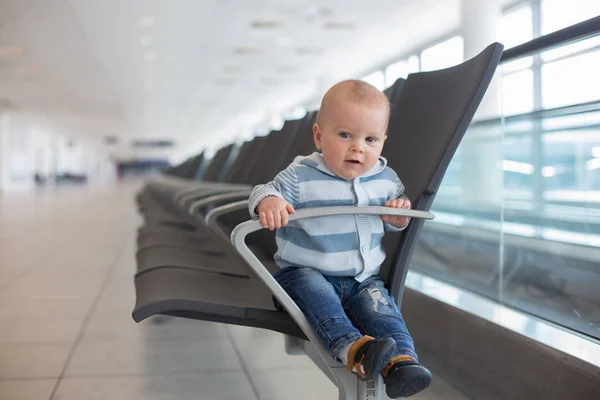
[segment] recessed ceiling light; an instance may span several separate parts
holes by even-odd
[[[319,13],[319,8],[316,6],[309,6],[307,10],[307,15],[311,16],[318,15]]]
[[[260,83],[266,86],[276,86],[280,83],[279,82],[277,79],[271,78],[263,78],[265,79],[261,79]]]
[[[217,87],[218,86],[231,86],[237,83],[237,80],[233,78],[220,78],[216,80]]]
[[[324,51],[323,50],[322,48],[312,47],[300,47],[296,49],[296,53],[303,55],[315,55],[320,54]]]
[[[17,47],[0,47],[0,57],[4,57],[22,55],[24,52],[23,48]]]
[[[313,20],[320,17],[324,17],[332,15],[333,11],[331,8],[314,6],[309,6],[306,12],[307,17],[309,20]]]
[[[234,48],[234,53],[240,55],[246,55],[257,54],[261,52],[261,48],[257,46],[240,46]]]
[[[243,67],[240,65],[235,64],[232,64],[228,65],[224,65],[222,68],[223,72],[230,73],[238,73],[243,72]]]
[[[292,73],[296,71],[298,69],[293,65],[281,65],[275,67],[275,70],[280,73]]]
[[[255,21],[251,21],[251,27],[254,29],[273,29],[280,28],[284,25],[281,21],[273,20],[253,20]]]
[[[153,41],[152,37],[148,36],[143,36],[140,41],[142,46],[147,47],[152,45]]]
[[[156,54],[154,52],[150,51],[149,51],[144,54],[144,56],[145,60],[150,62],[155,60],[156,58]]]
[[[155,21],[154,17],[150,16],[146,16],[141,19],[141,24],[144,26],[148,26],[146,27],[153,26],[155,22]]]
[[[354,30],[356,27],[355,23],[350,22],[334,21],[330,21],[326,23],[325,24],[325,29],[330,30]]]

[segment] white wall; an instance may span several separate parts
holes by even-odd
[[[23,113],[0,113],[0,191],[25,190],[31,190],[35,187],[34,174],[37,173],[46,179],[47,184],[52,184],[54,177],[58,174],[70,173],[76,175],[86,175],[89,181],[102,182],[113,181],[116,175],[115,168],[108,151],[101,141],[90,137],[80,132],[62,132]]]
[[[31,135],[27,126],[15,120],[9,115],[3,114],[0,118],[0,189],[5,190],[22,190],[31,189],[33,185],[34,156],[31,145]]]

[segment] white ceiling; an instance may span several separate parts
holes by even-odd
[[[128,141],[133,138],[173,138],[178,152],[193,152],[204,146],[223,142],[323,93],[324,89],[337,80],[360,76],[371,69],[456,29],[459,21],[459,0],[316,0],[310,3],[304,0],[3,0],[0,5],[0,106],[32,114],[51,122],[58,130],[98,136],[117,135]],[[272,26],[253,28],[253,22]]]

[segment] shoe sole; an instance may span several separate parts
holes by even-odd
[[[398,381],[392,386],[386,383],[386,392],[389,398],[394,398],[408,397],[420,392],[425,389],[431,384],[432,378],[431,373],[425,368],[419,365],[411,365],[402,368],[404,369],[403,379]]]

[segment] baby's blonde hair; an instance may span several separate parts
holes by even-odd
[[[390,104],[388,98],[379,90],[370,84],[360,80],[346,80],[333,85],[325,94],[322,100],[320,109],[317,115],[316,122],[320,124],[330,110],[341,100],[352,101],[370,108],[386,107],[389,115]]]

